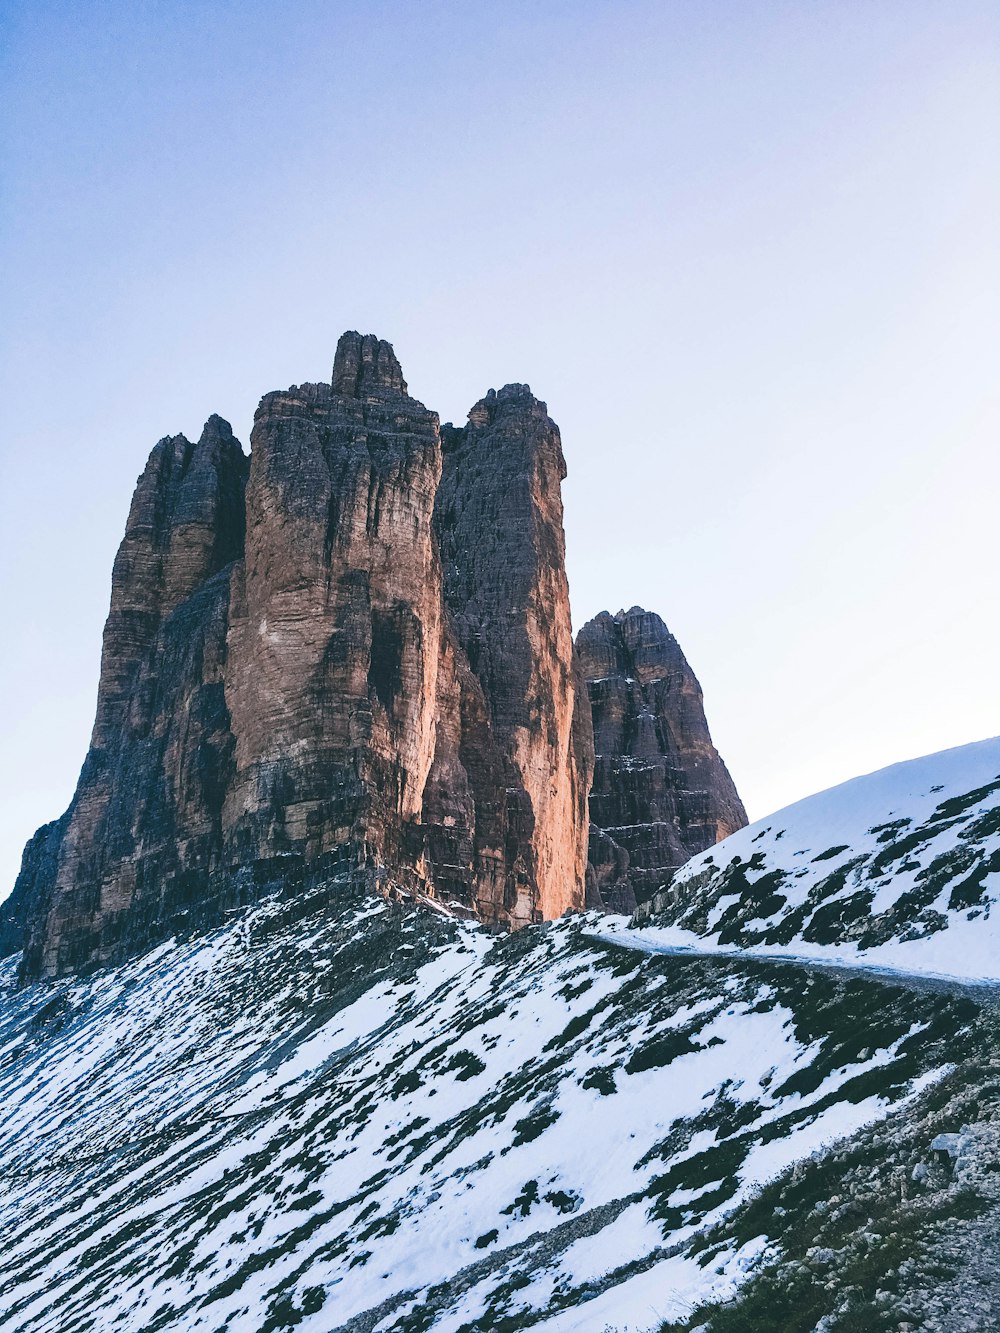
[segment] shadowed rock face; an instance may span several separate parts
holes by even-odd
[[[612,616],[605,611],[581,628],[576,646],[590,697],[596,758],[590,805],[589,874],[591,895],[613,911],[629,912],[671,878],[673,872],[693,855],[747,825],[746,814],[727,769],[710,739],[700,686],[676,641],[658,615],[636,608]]]
[[[33,839],[0,937],[8,949],[25,942],[22,976],[56,975],[124,957],[171,933],[202,926],[267,891],[294,892],[330,882],[334,873],[445,898],[498,925],[518,925],[583,905],[592,750],[589,715],[573,662],[559,487],[565,472],[558,430],[525,385],[489,392],[462,430],[446,428],[444,458],[437,416],[410,396],[392,347],[376,338],[349,332],[339,342],[330,384],[305,384],[263,398],[256,414],[249,465],[226,423],[213,416],[196,446],[179,436],[158,443],[140,480],[114,570],[93,739],[69,812]]]
[[[105,628],[96,720],[91,743],[93,750],[115,746],[127,724],[138,674],[166,618],[206,579],[243,554],[246,459],[227,422],[212,415],[194,446],[182,435],[162,439],[152,451],[137,487],[113,570],[111,605]]]
[[[111,606],[105,629],[97,709],[91,744],[71,806],[41,854],[34,856],[24,955],[25,975],[54,975],[139,948],[160,933],[161,923],[202,904],[222,852],[221,806],[232,763],[232,741],[223,689],[231,571],[243,545],[243,490],[247,462],[227,423],[213,416],[195,445],[181,436],[163,439],[154,447],[137,487],[113,571]]]
[[[0,958],[23,950],[26,942],[29,923],[54,880],[57,860],[69,813],[68,811],[62,818],[40,827],[27,843],[23,852],[20,870],[11,893],[0,905]]]

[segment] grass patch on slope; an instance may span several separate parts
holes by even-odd
[[[706,1268],[760,1235],[770,1237],[778,1252],[752,1275],[735,1300],[700,1305],[682,1320],[663,1323],[660,1333],[810,1333],[819,1328],[835,1333],[896,1333],[900,1326],[924,1327],[919,1293],[955,1276],[962,1228],[996,1204],[979,1188],[975,1175],[966,1180],[929,1148],[934,1137],[976,1122],[1000,1122],[1000,1068],[995,1020],[988,1018],[965,1031],[962,1047],[968,1058],[896,1116],[833,1147],[824,1155],[798,1163],[698,1240],[693,1248]],[[956,1244],[942,1251],[941,1237],[950,1237]]]

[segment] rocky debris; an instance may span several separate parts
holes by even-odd
[[[926,1240],[921,1263],[911,1262],[905,1308],[914,1326],[929,1333],[981,1333],[1000,1328],[1000,1180],[997,1173],[1000,1160],[1000,1130],[994,1106],[989,1108],[985,1117],[974,1125],[964,1125],[957,1134],[939,1134],[930,1145],[932,1153],[940,1139],[950,1140],[945,1152],[952,1159],[950,1170],[935,1174],[931,1168],[921,1183],[928,1189],[945,1190],[957,1197],[978,1200],[979,1213],[956,1227],[947,1219],[939,1220]],[[991,1088],[995,1097],[1000,1087]]]
[[[577,650],[587,685],[592,715],[596,757],[590,804],[589,871],[598,895],[609,910],[628,913],[671,880],[673,872],[694,855],[746,825],[746,814],[731,778],[709,735],[700,686],[677,642],[659,616],[635,606],[614,616],[605,611],[582,627],[577,638]]]
[[[956,1158],[959,1154],[962,1135],[953,1133],[949,1134],[940,1134],[935,1137],[930,1146],[932,1152],[941,1153],[950,1158]]]
[[[53,976],[128,957],[158,938],[205,925],[266,892],[296,893],[343,873],[390,890],[437,896],[498,925],[516,926],[583,907],[592,749],[590,721],[573,659],[560,492],[565,467],[557,428],[525,385],[509,385],[476,404],[465,428],[440,431],[437,415],[410,396],[392,347],[382,340],[350,331],[339,341],[330,384],[305,384],[265,395],[256,413],[249,464],[226,422],[212,416],[196,445],[179,435],[158,442],[140,479],[114,569],[93,740],[65,819],[32,841],[2,940],[10,950],[25,942],[22,977]]]

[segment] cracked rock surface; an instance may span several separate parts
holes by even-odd
[[[577,637],[577,650],[586,682],[592,715],[596,758],[590,801],[590,874],[595,896],[609,911],[629,913],[670,882],[675,871],[693,856],[747,825],[747,816],[729,774],[710,737],[700,686],[678,643],[659,616],[635,606],[614,616],[604,612],[583,626]]]
[[[226,422],[212,416],[197,444],[175,435],[157,443],[141,476],[114,569],[93,737],[70,809],[29,843],[15,892],[0,922],[0,944],[10,953],[23,947],[22,979],[57,976],[121,960],[170,935],[203,929],[264,895],[305,893],[334,874],[389,892],[424,894],[497,926],[520,926],[584,906],[592,743],[590,716],[572,647],[560,490],[565,468],[558,429],[525,384],[492,390],[471,410],[467,427],[440,429],[437,415],[411,396],[391,345],[351,331],[340,339],[330,380],[266,394],[257,409],[248,460]]]

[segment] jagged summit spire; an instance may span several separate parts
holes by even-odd
[[[576,641],[578,659],[588,686],[597,759],[590,797],[589,860],[598,897],[609,910],[628,913],[670,881],[676,869],[694,855],[746,824],[746,815],[731,778],[712,742],[705,716],[701,688],[676,639],[658,614],[634,605],[613,615],[604,610],[582,627]]]
[[[234,439],[231,424],[224,418],[214,413],[209,416],[204,425],[201,437],[202,441],[210,439],[220,439],[228,441]]]
[[[522,383],[508,383],[498,390],[491,388],[468,412],[468,421],[473,428],[487,427],[504,415],[511,416],[528,414],[540,421],[547,420],[547,404],[534,396],[529,385]]]
[[[362,335],[356,331],[347,331],[339,338],[333,367],[332,386],[336,393],[355,398],[372,393],[386,393],[407,394],[407,386],[391,344],[372,334]]]

